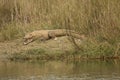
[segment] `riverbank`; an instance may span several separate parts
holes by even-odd
[[[68,60],[72,59],[73,60],[77,58],[78,59],[104,59],[108,59],[119,58],[120,54],[120,14],[119,10],[120,6],[120,2],[117,0],[82,0],[81,1],[77,0],[53,0],[55,1],[47,0],[37,0],[33,1],[33,0],[28,1],[24,0],[20,1],[21,0],[0,0],[0,53],[0,58],[4,59],[5,58],[12,60],[31,60],[35,59],[40,60],[50,60],[54,59],[63,60],[68,58]],[[23,41],[22,39],[25,34],[33,31],[40,30],[53,30],[55,29],[66,29],[73,30],[78,33],[80,34],[84,34],[87,38],[88,39],[84,42],[83,40],[82,44],[78,41],[76,44],[73,39],[71,42],[65,37],[60,37],[57,41],[51,40],[49,40],[45,42],[41,42],[38,40],[28,45],[23,45]],[[80,48],[76,50],[75,46],[73,46],[73,42],[76,46]]]
[[[11,41],[0,42],[0,53],[1,59],[6,58],[12,60],[36,60],[40,59],[41,60],[46,59],[44,60],[55,59],[61,59],[59,58],[63,59],[65,56],[69,55],[69,52],[72,53],[71,51],[75,50],[74,49],[74,47],[68,39],[69,38],[65,36],[63,37],[59,37],[58,40],[51,40],[53,39],[43,42],[42,42],[38,40],[33,42],[28,45],[23,45],[23,41],[22,39],[18,39]]]
[[[67,60],[71,61],[75,60],[90,59],[103,59],[101,60],[108,59],[120,59],[120,57],[118,56],[113,56],[111,55],[109,56],[88,54],[82,53],[85,51],[75,51],[75,49],[72,43],[69,41],[67,36],[63,36],[65,37],[59,37],[58,40],[51,40],[53,39],[43,42],[42,42],[38,40],[33,42],[28,45],[23,45],[23,41],[22,39],[18,39],[11,41],[0,42],[0,57],[1,57],[0,59],[17,60]],[[82,41],[75,39],[77,40],[75,40],[77,44],[82,44],[80,45],[84,44],[84,41]]]

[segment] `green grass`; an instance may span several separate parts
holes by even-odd
[[[4,27],[2,27],[0,33],[1,31],[1,36],[0,41],[11,40],[16,39],[21,36],[23,35],[23,33],[22,29],[18,26],[17,26],[14,24],[8,24]]]
[[[29,49],[23,52],[13,53],[15,54],[10,54],[8,57],[9,60],[63,60],[68,59],[69,56],[73,55],[72,52],[65,53],[64,51],[56,51],[58,50],[54,51],[51,52],[41,48],[35,49],[34,47],[33,49]]]
[[[81,33],[86,35],[88,40],[87,41],[84,45],[77,45],[84,50],[79,52],[82,54],[87,54],[93,56],[109,56],[107,55],[114,56],[114,54],[120,55],[118,54],[120,51],[118,45],[120,42],[120,0],[60,0],[11,0],[12,1],[4,0],[0,0],[0,41],[12,40],[15,39],[23,37],[25,33],[40,29],[50,29],[63,28],[72,29],[81,34]]]
[[[29,60],[34,59],[32,60],[42,59],[42,58],[45,54],[45,50],[40,48],[38,49],[29,49],[23,52],[22,51],[17,53],[11,54],[9,55],[8,59],[13,60]]]

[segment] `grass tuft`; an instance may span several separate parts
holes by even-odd
[[[65,28],[74,30],[79,33],[81,34],[81,33],[86,35],[88,39],[88,42],[84,45],[83,46],[79,45],[77,45],[81,47],[85,54],[92,55],[106,56],[107,55],[114,55],[114,53],[119,53],[119,48],[117,48],[117,44],[119,44],[120,40],[120,0],[0,0],[0,41],[11,40],[18,38],[22,36],[27,32],[30,32],[34,30],[43,29],[48,29]],[[28,53],[30,53],[29,50]],[[39,54],[39,49],[38,52]]]

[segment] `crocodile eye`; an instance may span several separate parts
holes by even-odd
[[[28,34],[30,35],[26,36],[27,39],[31,39],[32,38],[32,34]]]
[[[29,35],[32,36],[32,34]]]

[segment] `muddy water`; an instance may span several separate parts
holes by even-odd
[[[4,61],[0,61],[0,80],[120,80],[120,61],[88,61],[70,62],[53,61],[49,61],[45,62],[43,61],[33,62],[27,62],[21,61],[23,62]]]

